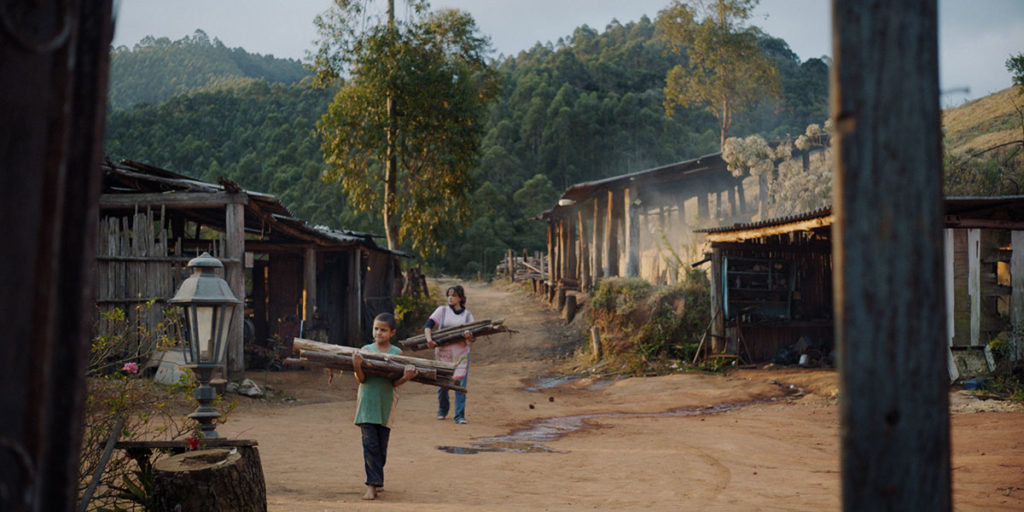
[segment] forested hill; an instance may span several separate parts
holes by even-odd
[[[240,48],[229,49],[215,37],[212,42],[204,31],[196,30],[194,34],[175,41],[165,38],[147,37],[130,49],[123,46],[114,48],[111,54],[109,98],[110,109],[125,109],[140,103],[158,105],[172,96],[222,88],[243,86],[253,80],[262,80],[272,83],[292,84],[300,81],[309,74],[299,61],[249,53]]]
[[[473,223],[462,227],[463,233],[447,243],[447,254],[429,263],[444,272],[470,274],[481,268],[492,268],[503,248],[541,249],[545,244],[543,223],[527,220],[550,207],[564,189],[572,184],[664,165],[718,151],[718,126],[712,115],[700,109],[678,109],[672,117],[665,116],[663,90],[666,72],[682,58],[666,52],[655,36],[655,24],[646,17],[626,24],[612,23],[602,32],[584,26],[554,44],[538,45],[496,63],[503,90],[491,106],[472,193]],[[313,128],[333,97],[332,91],[311,88],[299,63],[233,51],[199,33],[176,42],[155,40],[115,52],[111,80],[111,102],[133,107],[113,110],[108,119],[106,155],[114,160],[131,159],[210,180],[222,175],[249,189],[274,194],[298,216],[314,223],[381,233],[381,219],[366,214],[354,215],[347,207],[337,185],[319,181],[324,164]],[[768,138],[802,134],[809,123],[820,123],[827,118],[828,64],[816,58],[801,62],[784,41],[763,35],[760,43],[774,58],[781,72],[784,98],[734,122],[732,135],[760,134]],[[143,100],[139,96],[159,87],[165,91]],[[163,100],[176,89],[182,93]]]

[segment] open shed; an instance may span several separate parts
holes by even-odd
[[[797,342],[803,337],[824,351],[830,350],[834,343],[831,228],[834,218],[830,207],[811,212],[752,223],[740,223],[725,227],[699,229],[710,249],[706,256],[711,263],[711,346],[713,352],[738,354],[747,361],[760,362],[769,360],[781,349]],[[990,341],[998,337],[1010,345],[1013,359],[1024,357],[1024,348],[1020,339],[1024,322],[1024,196],[999,197],[951,197],[944,200],[944,233],[948,345],[953,353],[976,350],[984,351]],[[952,375],[959,371],[951,364]]]
[[[119,306],[130,314],[143,315],[142,323],[153,328],[163,317],[164,305],[188,273],[184,266],[193,257],[206,250],[225,263],[224,277],[237,297],[245,299],[245,306],[232,317],[228,349],[228,374],[237,375],[244,369],[243,341],[262,341],[275,334],[293,315],[295,327],[302,327],[304,336],[336,344],[357,345],[366,339],[375,314],[394,311],[394,297],[401,284],[400,253],[377,246],[371,234],[308,225],[294,216],[273,196],[241,189],[237,184],[223,179],[216,185],[129,160],[116,165],[108,161],[102,166],[104,175],[98,234],[95,300],[101,313]],[[155,305],[144,309],[135,307],[144,303]]]
[[[568,188],[554,207],[537,217],[547,221],[547,240],[550,274],[548,282],[553,288],[587,289],[604,276],[640,277],[652,283],[674,283],[680,279],[680,268],[698,255],[700,239],[692,234],[694,228],[749,219],[751,213],[746,205],[743,179],[732,176],[719,152],[698,158],[647,170],[574,185]]]

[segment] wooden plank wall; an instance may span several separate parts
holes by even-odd
[[[109,336],[118,332],[126,337],[129,356],[142,356],[154,349],[154,333],[164,318],[164,310],[170,306],[165,302],[172,297],[182,282],[190,273],[186,267],[193,255],[184,255],[180,239],[173,239],[165,210],[156,211],[147,209],[127,216],[109,216],[101,218],[97,232],[97,248],[95,288],[96,307],[93,336]],[[117,308],[125,312],[124,325],[103,319]],[[212,255],[219,256],[221,240],[212,240],[210,249]],[[126,327],[139,325],[142,329]]]

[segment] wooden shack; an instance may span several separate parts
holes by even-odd
[[[705,235],[709,250],[712,314],[710,334],[714,351],[737,353],[746,360],[757,362],[769,361],[780,349],[792,345],[802,337],[822,347],[833,346],[832,227],[834,218],[830,207],[811,212],[758,222],[695,230]],[[992,339],[1000,337],[1011,346],[1014,359],[1024,358],[1024,346],[1020,339],[1024,322],[1024,196],[1000,197],[949,197],[944,201],[947,326],[950,351],[983,350]]]
[[[242,189],[233,182],[208,183],[130,160],[117,164],[107,161],[103,166],[103,187],[100,202],[95,297],[100,313],[117,307],[142,317],[140,323],[152,327],[162,320],[165,303],[188,273],[184,266],[192,258],[206,250],[225,263],[224,275],[235,294],[246,303],[232,319],[228,349],[228,373],[234,377],[244,369],[243,338],[262,341],[274,335],[291,315],[305,336],[343,345],[357,345],[369,338],[368,330],[376,313],[393,311],[402,254],[378,246],[371,234],[312,226],[294,216],[273,196]]]
[[[553,208],[536,217],[547,222],[547,241],[550,272],[547,283],[555,288],[588,289],[603,277],[639,277],[656,284],[673,283],[680,279],[685,266],[699,257],[701,238],[693,235],[693,229],[749,219],[752,212],[747,203],[744,180],[733,176],[718,152],[703,157],[637,172],[574,185],[567,189]]]

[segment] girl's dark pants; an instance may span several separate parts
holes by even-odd
[[[362,436],[363,452],[366,477],[365,484],[379,487],[383,487],[383,470],[386,460],[390,429],[382,425],[366,423],[360,425]]]

